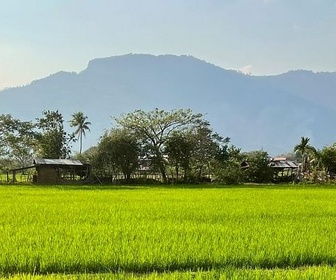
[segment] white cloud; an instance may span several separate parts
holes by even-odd
[[[248,75],[252,74],[252,65],[247,65],[243,67],[240,69],[239,69],[243,74]]]

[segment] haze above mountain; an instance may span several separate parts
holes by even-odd
[[[157,108],[168,110],[179,108],[190,108],[195,112],[203,113],[215,131],[224,136],[230,137],[233,144],[247,151],[265,149],[271,156],[292,151],[293,147],[299,142],[301,136],[310,137],[312,145],[321,148],[336,142],[336,130],[333,125],[335,119],[336,85],[336,73],[316,73],[300,70],[274,76],[250,76],[231,70],[226,70],[214,65],[189,56],[160,55],[160,56],[133,54],[96,59],[90,61],[87,68],[79,73],[59,72],[22,87],[0,90],[0,113],[5,114],[10,113],[13,117],[25,120],[33,120],[41,116],[42,110],[59,110],[64,116],[65,120],[70,120],[71,114],[82,110],[92,123],[91,130],[84,142],[85,149],[97,143],[104,130],[112,128],[113,118],[137,109],[151,110]]]

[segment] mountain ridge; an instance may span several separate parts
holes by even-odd
[[[92,123],[91,131],[84,142],[86,148],[97,143],[104,130],[111,128],[113,118],[136,109],[151,110],[158,107],[167,110],[178,108],[190,108],[196,112],[203,113],[217,132],[232,139],[232,143],[246,151],[262,148],[274,155],[290,151],[303,135],[310,137],[313,144],[319,147],[334,143],[336,135],[328,126],[334,119],[335,109],[332,105],[336,98],[334,91],[336,87],[336,72],[316,73],[305,70],[290,71],[283,74],[271,76],[260,76],[246,75],[237,71],[224,69],[208,62],[189,56],[129,54],[127,55],[93,59],[88,64],[86,69],[77,73],[73,72],[60,71],[45,78],[36,80],[26,86],[7,89],[0,91],[0,113],[10,113],[15,117],[25,119],[33,119],[40,116],[43,110],[59,110],[68,121],[74,111],[83,111]]]

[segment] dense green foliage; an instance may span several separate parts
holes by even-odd
[[[139,165],[139,159],[141,150],[140,145],[135,136],[130,133],[126,130],[122,129],[113,129],[103,135],[98,144],[96,152],[92,155],[91,162],[93,165],[97,174],[108,174],[123,173],[125,179],[128,181],[130,180],[132,172],[136,170]]]
[[[50,111],[48,110],[43,112],[43,116],[37,120],[37,124],[36,125],[39,131],[36,135],[37,140],[38,144],[38,149],[37,153],[40,157],[47,158],[55,159],[62,158],[66,158],[70,153],[70,148],[69,144],[72,139],[72,136],[67,134],[64,127],[64,122],[63,115],[57,111]]]
[[[7,163],[10,167],[14,162],[21,167],[26,165],[32,161],[34,148],[35,148],[35,134],[34,130],[35,126],[32,122],[26,121],[21,121],[12,117],[11,115],[0,115],[0,154],[2,163]]]
[[[293,189],[285,186],[281,188],[270,187],[266,188],[191,188],[179,189],[135,187],[131,189],[91,189],[87,187],[80,189],[73,187],[56,188],[0,187],[1,202],[0,213],[1,218],[0,231],[0,273],[4,275],[11,274],[44,274],[115,273],[128,278],[145,273],[153,279],[174,277],[179,278],[194,276],[205,277],[213,275],[260,276],[286,276],[305,275],[326,276],[336,272],[330,266],[335,265],[336,253],[333,246],[336,235],[336,191],[331,188],[301,186]]]
[[[274,171],[272,169],[269,165],[269,157],[266,151],[255,151],[253,152],[247,153],[243,156],[245,156],[245,161],[247,162],[248,166],[249,167],[244,170],[244,182],[263,183],[267,183],[272,181]]]
[[[83,112],[73,113],[70,122],[70,126],[75,128],[74,132],[69,134],[65,131],[63,116],[59,111],[44,111],[41,118],[37,118],[35,122],[18,120],[9,115],[0,115],[0,169],[2,173],[13,168],[31,166],[33,157],[54,158],[65,158],[72,157],[91,164],[93,172],[90,182],[135,182],[149,181],[169,183],[198,183],[212,181],[224,184],[261,183],[299,181],[307,183],[320,183],[333,182],[336,178],[336,152],[335,145],[327,146],[320,151],[311,146],[309,137],[301,137],[301,141],[294,148],[295,157],[289,159],[299,162],[299,168],[294,170],[281,166],[272,165],[271,159],[266,151],[254,151],[244,152],[230,143],[230,138],[218,135],[200,113],[195,113],[190,109],[179,109],[168,111],[157,109],[150,111],[137,110],[114,118],[115,125],[104,133],[97,144],[82,153],[82,141],[91,124]],[[78,155],[71,156],[71,145],[74,140],[77,135],[80,143]]]
[[[0,163],[6,163],[7,166],[0,166],[3,168],[9,168],[14,166],[21,167],[30,166],[32,163],[32,159],[37,156],[48,158],[65,158],[69,156],[71,151],[71,142],[74,138],[65,132],[63,115],[57,111],[44,111],[41,118],[37,118],[35,122],[29,121],[23,121],[14,118],[10,115],[0,115]]]
[[[160,172],[164,182],[168,182],[165,157],[165,145],[170,136],[173,132],[189,130],[189,131],[199,127],[209,127],[208,123],[202,119],[202,114],[195,114],[189,109],[183,109],[167,111],[157,109],[150,111],[137,110],[115,119],[118,125],[134,134],[139,141],[141,141],[143,146],[152,162],[156,166]]]
[[[318,159],[323,167],[325,168],[326,173],[331,172],[334,174],[336,173],[336,146],[335,144],[327,147],[324,147],[318,154],[319,158]]]
[[[248,162],[244,162],[245,157],[242,154],[240,149],[232,145],[222,145],[218,150],[215,156],[215,160],[212,164],[212,170],[215,181],[224,184],[230,184],[228,185],[237,184],[241,184],[244,180],[244,172],[245,168],[242,168],[243,163],[244,164],[248,165]]]

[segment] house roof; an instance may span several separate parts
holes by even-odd
[[[269,164],[270,167],[275,168],[289,168],[294,169],[298,168],[298,165],[294,161],[282,159],[280,160],[272,160]]]
[[[49,159],[41,158],[37,158],[35,159],[34,159],[33,163],[35,166],[44,165],[54,165],[71,166],[83,166],[83,165],[79,160],[67,159]]]

